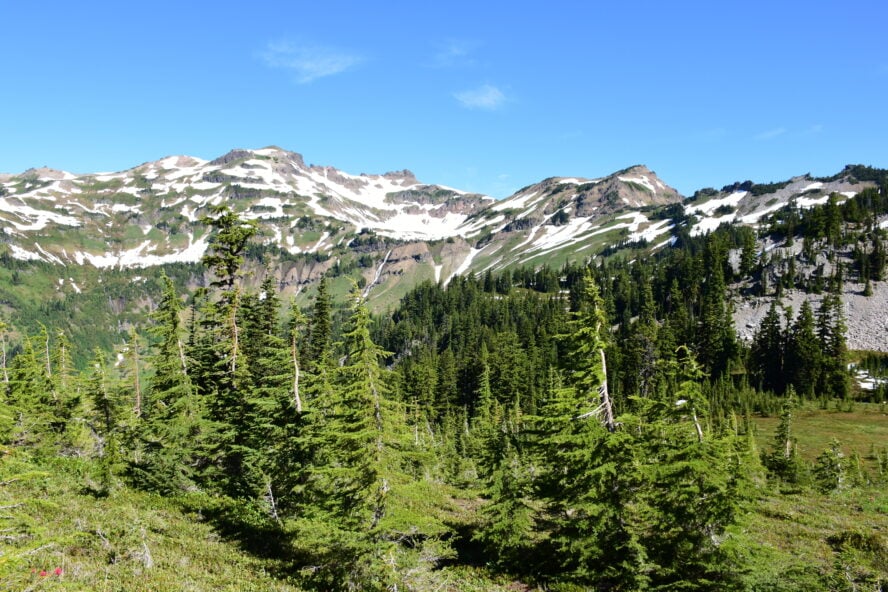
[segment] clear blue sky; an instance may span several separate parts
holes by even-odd
[[[352,173],[377,173],[409,167],[421,180],[502,196],[549,176],[598,176],[642,162],[683,193],[740,180],[772,181],[803,173],[832,174],[848,162],[888,167],[888,5],[884,0],[697,2],[506,1],[388,2],[296,1],[0,2],[0,171],[14,173],[42,165],[78,172],[120,170],[176,153],[211,159],[233,148],[277,145],[303,154],[309,163],[330,165]]]

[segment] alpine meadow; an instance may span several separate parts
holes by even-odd
[[[888,592],[888,4],[885,0],[696,2],[482,2],[236,1],[0,2],[0,592]]]
[[[0,580],[12,590],[882,590],[888,581],[888,340],[885,325],[888,171],[855,164],[828,178],[804,176],[777,183],[739,182],[684,198],[640,165],[600,179],[551,178],[500,201],[419,182],[407,171],[380,176],[351,176],[328,167],[308,167],[294,152],[238,150],[211,162],[176,156],[119,173],[84,176],[39,169],[3,179],[0,207],[7,238],[0,247],[2,367],[0,497]]]

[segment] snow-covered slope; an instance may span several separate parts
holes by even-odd
[[[804,176],[773,184],[735,183],[718,190],[705,188],[686,200],[645,166],[637,165],[600,178],[554,177],[529,186],[500,201],[442,186],[423,184],[407,170],[379,175],[349,174],[327,166],[307,165],[299,154],[272,147],[255,150],[234,150],[211,161],[185,156],[171,156],[124,171],[81,175],[43,168],[16,175],[0,175],[0,252],[17,259],[100,267],[142,267],[167,263],[200,261],[209,243],[208,228],[201,220],[214,205],[225,204],[243,216],[259,222],[259,241],[281,250],[281,282],[298,290],[336,265],[363,276],[367,292],[403,293],[405,285],[427,280],[446,282],[456,274],[501,269],[517,265],[558,265],[569,260],[581,260],[626,245],[657,250],[675,241],[676,224],[684,224],[693,235],[710,232],[722,223],[759,224],[763,217],[791,203],[802,208],[825,202],[831,193],[845,199],[868,185],[853,178],[853,166],[826,180]]]
[[[825,203],[831,194],[838,194],[840,201],[855,195],[864,188],[872,184],[856,180],[850,172],[850,168],[846,167],[847,174],[840,174],[825,180],[816,180],[808,175],[795,177],[786,182],[758,185],[748,181],[727,186],[720,191],[706,189],[699,191],[686,203],[685,211],[695,217],[692,235],[706,234],[724,223],[739,223],[756,227],[764,217],[792,204],[802,209]]]
[[[349,235],[367,228],[382,236],[403,240],[435,240],[458,234],[458,228],[474,212],[493,202],[492,198],[421,183],[408,171],[375,175],[351,175],[329,167],[306,165],[300,155],[273,147],[259,150],[235,150],[211,162],[187,156],[172,156],[122,172],[79,175],[47,169],[33,169],[17,176],[5,176],[0,183],[0,225],[17,258],[106,266],[143,266],[175,261],[198,261],[207,245],[200,220],[214,204],[226,203],[245,217],[259,220],[267,242],[275,242],[290,253],[329,251]]]
[[[623,243],[644,241],[653,244],[658,238],[669,241],[670,221],[652,219],[648,215],[659,207],[681,203],[682,197],[646,167],[637,165],[603,178],[592,179],[554,177],[525,188],[469,218],[459,229],[463,236],[479,238],[480,250],[472,255],[472,268],[480,271],[501,269],[514,264],[540,265],[560,262],[567,258],[578,259],[593,255],[605,247]]]

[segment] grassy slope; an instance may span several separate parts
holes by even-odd
[[[226,537],[225,522],[205,497],[176,501],[122,487],[107,497],[93,495],[88,487],[96,481],[87,463],[77,459],[52,459],[36,464],[7,451],[0,459],[0,590],[131,590],[135,591],[196,590],[300,590],[287,576],[287,567],[259,544],[261,533],[251,540]],[[808,487],[790,491],[763,490],[759,504],[730,538],[753,567],[745,578],[752,590],[840,590],[849,578],[862,582],[879,578],[888,582],[888,491],[883,482],[837,493],[820,494]],[[812,460],[833,436],[860,452],[872,477],[876,466],[867,457],[871,442],[878,447],[888,444],[888,416],[876,406],[858,405],[853,414],[811,409],[799,411],[795,427],[804,458]],[[527,589],[512,581],[491,579],[483,568],[454,565],[427,574],[426,584],[442,590],[488,590]],[[770,450],[775,418],[756,419],[761,451]],[[52,573],[57,566],[63,570],[60,578]],[[473,520],[467,515],[456,522]],[[38,576],[44,568],[50,575]]]
[[[802,458],[811,464],[833,438],[839,440],[848,459],[854,450],[859,454],[871,482],[849,490],[823,495],[808,487],[786,489],[781,493],[771,490],[763,495],[757,508],[747,518],[740,537],[759,543],[757,568],[749,577],[751,583],[759,582],[762,589],[799,589],[800,581],[810,590],[852,589],[848,583],[849,578],[861,582],[876,578],[888,583],[888,489],[883,475],[879,483],[878,467],[869,454],[872,445],[879,449],[888,445],[888,414],[877,405],[856,404],[854,411],[848,413],[807,408],[798,410],[793,426]],[[771,450],[778,418],[758,418],[755,422],[760,450],[765,453]],[[874,589],[863,584],[862,590]]]
[[[35,465],[6,455],[0,463],[0,492],[0,507],[15,506],[0,511],[0,528],[9,539],[0,539],[0,590],[80,590],[149,592],[189,590],[272,591],[294,591],[300,589],[273,575],[274,563],[243,552],[235,542],[226,541],[200,516],[186,510],[182,504],[158,496],[122,488],[106,497],[91,495],[87,488],[90,478],[83,463],[75,459],[59,459],[43,463],[35,473]],[[46,570],[49,575],[40,577],[40,570]],[[61,577],[52,573],[61,567]],[[22,480],[14,480],[16,475],[25,475]]]

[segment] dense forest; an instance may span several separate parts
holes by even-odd
[[[750,228],[724,227],[704,237],[690,237],[678,224],[673,248],[632,260],[629,251],[560,268],[516,269],[418,286],[389,314],[371,316],[357,285],[345,306],[335,304],[323,280],[309,308],[283,301],[270,274],[257,292],[244,289],[239,274],[256,227],[221,206],[206,221],[215,231],[203,264],[213,277],[211,285],[184,294],[166,274],[158,279],[163,292],[147,322],[128,328],[125,345],[115,353],[97,348],[84,372],[74,366],[75,349],[62,327],[44,327],[12,347],[7,326],[0,326],[3,341],[0,449],[10,468],[0,480],[0,492],[70,458],[86,493],[100,500],[138,489],[179,501],[253,552],[275,559],[279,580],[314,590],[422,590],[440,587],[440,573],[470,567],[491,583],[507,581],[534,590],[879,590],[888,582],[888,536],[853,524],[831,534],[832,563],[798,563],[786,572],[773,569],[774,549],[748,532],[755,509],[800,495],[818,499],[853,491],[880,496],[872,514],[887,514],[888,448],[878,442],[848,455],[837,440],[803,456],[795,431],[801,410],[885,409],[885,386],[864,392],[852,381],[841,302],[843,274],[856,274],[865,285],[885,279],[884,237],[875,221],[888,210],[885,188],[808,210],[789,207],[771,215],[758,238]],[[53,545],[67,549],[65,541],[45,540],[21,518],[28,505],[8,504],[0,558],[0,575],[13,581]],[[729,289],[778,297],[749,344],[737,339]],[[778,304],[786,288],[822,293],[820,304],[793,311]],[[757,424],[770,417],[777,423],[763,447]],[[783,250],[757,250],[761,237],[783,241]]]

